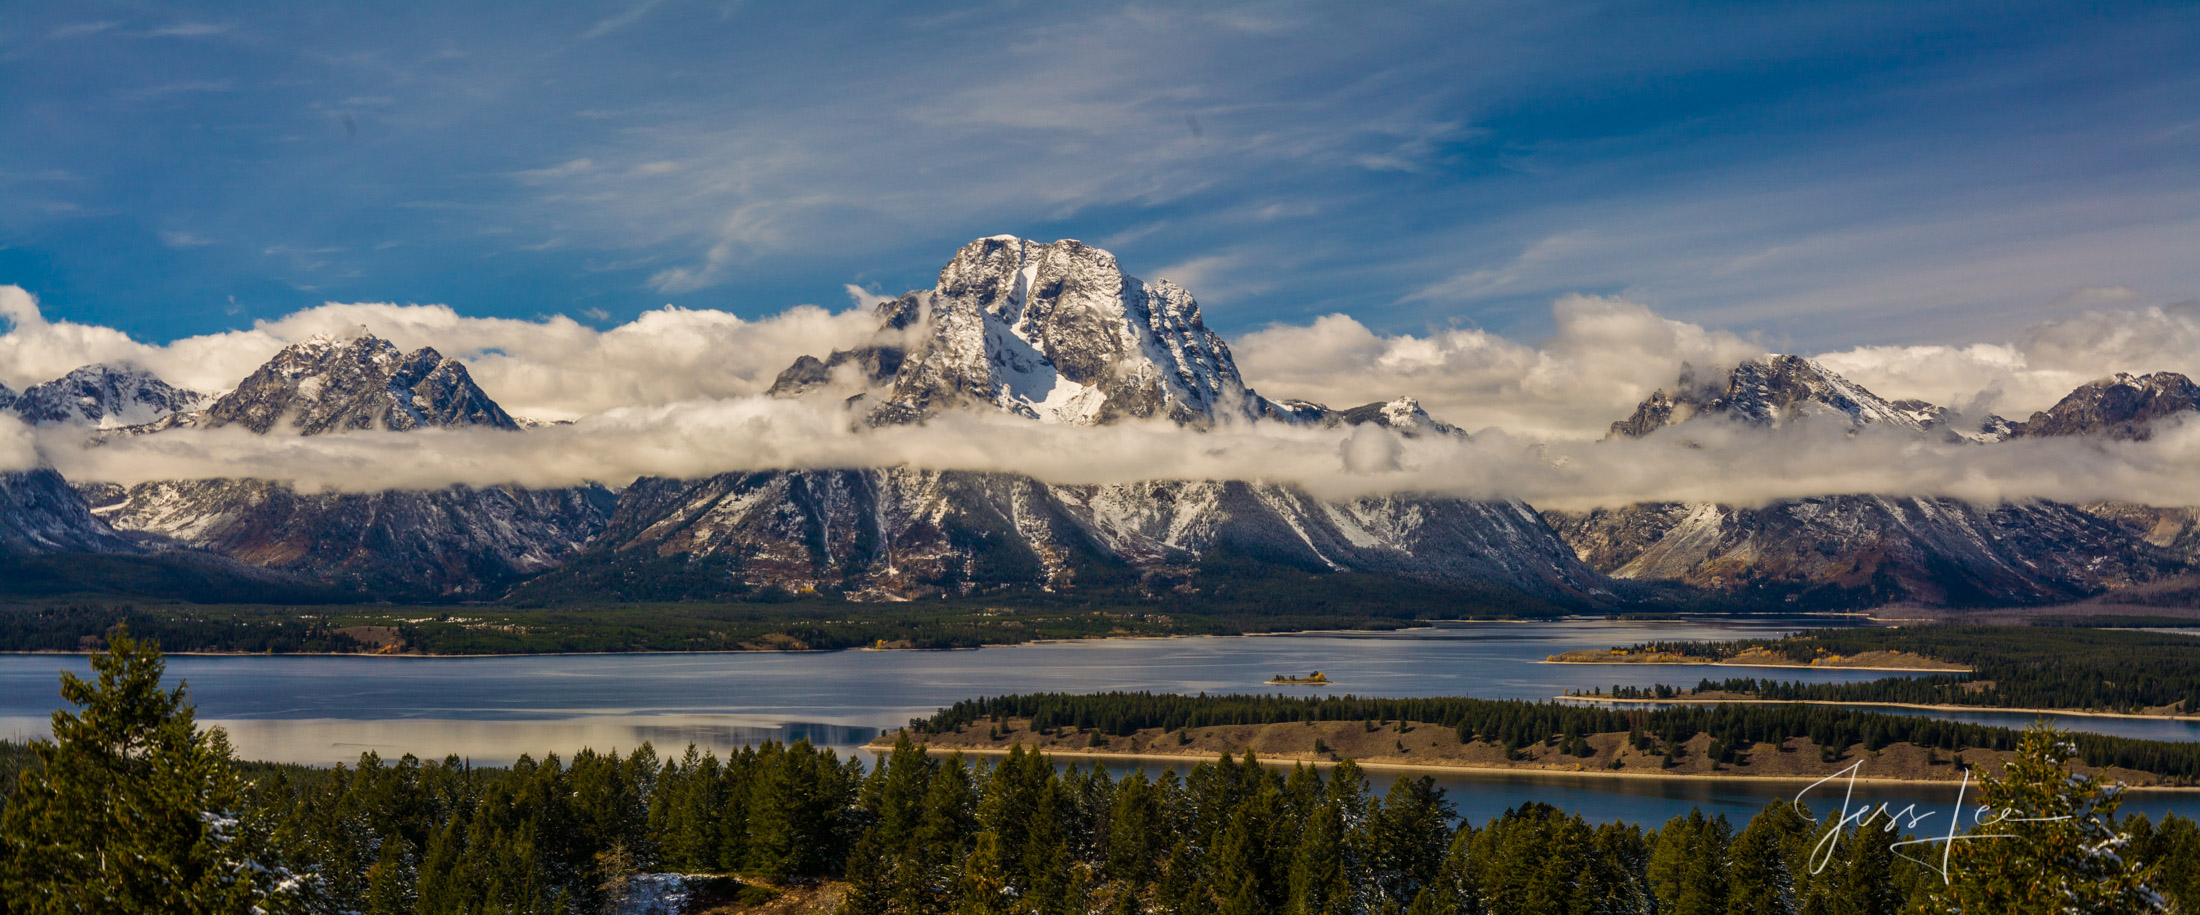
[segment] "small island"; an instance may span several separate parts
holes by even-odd
[[[1319,671],[1314,671],[1307,676],[1301,677],[1282,674],[1278,674],[1266,682],[1271,685],[1307,685],[1322,686],[1331,685],[1332,681]]]

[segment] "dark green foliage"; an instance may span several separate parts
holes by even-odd
[[[258,815],[240,810],[243,788],[220,730],[200,731],[181,687],[165,692],[160,683],[164,663],[159,651],[119,630],[111,635],[112,652],[94,658],[94,682],[63,673],[61,694],[80,709],[53,713],[53,740],[33,746],[39,763],[19,772],[0,822],[0,894],[10,912],[234,912],[254,908],[273,911],[298,901],[299,888],[287,872],[270,866]]]
[[[1394,606],[1357,615],[1298,613],[1275,610],[1227,612],[1061,600],[1042,605],[966,600],[855,605],[826,596],[775,599],[736,603],[578,604],[539,608],[467,607],[310,606],[68,603],[0,605],[0,651],[79,651],[96,649],[102,633],[120,623],[170,651],[241,652],[358,652],[372,649],[341,630],[373,626],[399,638],[406,652],[433,654],[520,654],[524,653],[856,648],[884,641],[897,648],[940,649],[1116,635],[1224,635],[1323,628],[1395,629],[1416,624],[1415,613]]]
[[[1713,752],[1732,758],[1736,748],[1805,736],[1837,754],[1899,742],[1954,751],[1965,749],[2015,750],[2022,733],[2012,729],[1815,705],[1729,705],[1651,709],[1613,708],[1570,703],[1440,697],[1430,698],[1297,697],[1268,694],[1254,695],[1189,696],[1138,692],[1091,694],[1025,694],[962,701],[912,725],[919,733],[943,733],[996,716],[1031,719],[1034,728],[1099,728],[1118,736],[1147,728],[1173,729],[1302,721],[1365,721],[1403,719],[1452,729],[1463,738],[1481,739],[1514,749],[1546,741],[1564,741],[1567,733],[1578,735],[1642,731],[1653,735],[1673,755],[1698,733],[1713,737]],[[2200,744],[2141,740],[2078,732],[2067,736],[2087,765],[2128,767],[2188,783],[2200,782]]]
[[[1859,683],[1804,683],[1752,678],[1704,680],[1697,689],[1744,693],[1769,699],[2135,712],[2173,707],[2189,714],[2200,711],[2200,637],[2143,631],[2050,627],[1940,625],[1896,628],[1853,628],[1818,630],[1786,638],[1697,643],[1645,643],[1632,649],[1681,652],[1703,657],[1729,658],[1751,649],[1768,650],[1802,663],[1824,654],[1851,655],[1868,651],[1901,651],[1971,667],[1974,673],[1894,677]],[[1662,698],[1669,693],[1615,688],[1616,697]]]

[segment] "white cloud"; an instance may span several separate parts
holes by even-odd
[[[2188,304],[2093,312],[2032,325],[2007,342],[1961,345],[1867,346],[1819,356],[1820,362],[1888,398],[1912,397],[1962,407],[1968,411],[1990,410],[2018,420],[2049,406],[2081,384],[2119,372],[2139,374],[2169,370],[2200,379],[2200,307]]]
[[[206,246],[214,244],[213,240],[184,231],[175,230],[159,232],[162,243],[168,247],[181,249]]]
[[[1019,473],[1062,485],[1093,485],[1167,479],[1239,479],[1298,485],[1320,498],[1339,500],[1400,494],[1523,500],[1538,507],[1577,509],[1642,501],[1715,501],[1739,505],[1830,493],[1949,497],[1984,503],[2041,498],[2072,502],[2121,499],[2170,504],[2200,504],[2200,479],[2186,470],[2200,459],[2200,423],[2171,424],[2146,443],[2023,439],[1995,445],[1956,444],[1889,431],[1852,432],[1846,422],[1807,420],[1768,430],[1693,423],[1684,437],[1537,443],[1496,432],[1468,440],[1445,437],[1406,439],[1372,428],[1329,430],[1262,424],[1195,433],[1161,422],[1088,427],[1036,423],[1000,414],[948,414],[920,426],[867,427],[826,403],[752,396],[612,410],[569,425],[519,432],[473,429],[358,433],[304,437],[255,435],[236,429],[176,430],[84,446],[81,431],[42,429],[37,440],[46,460],[71,479],[115,481],[250,476],[288,480],[306,489],[434,488],[452,484],[560,486],[589,481],[621,483],[642,475],[693,478],[721,472],[873,466]],[[7,459],[6,432],[0,432],[0,460]]]
[[[726,312],[668,307],[644,313],[631,322],[599,331],[560,315],[533,321],[464,317],[445,305],[327,304],[237,331],[186,338],[166,345],[143,344],[112,328],[45,320],[32,297],[17,286],[0,286],[0,314],[14,324],[0,339],[0,381],[22,388],[96,361],[141,364],[174,384],[206,392],[227,390],[286,345],[319,333],[342,333],[360,325],[408,350],[428,345],[466,362],[478,383],[511,413],[546,420],[569,419],[617,408],[759,393],[796,357],[855,345],[876,329],[876,319],[865,310],[836,312],[805,305],[753,322]]]
[[[1497,427],[1534,439],[1599,438],[1614,420],[1624,418],[1643,397],[1676,378],[1684,361],[1703,366],[1729,365],[1765,353],[1763,348],[1739,337],[1659,317],[1643,306],[1610,297],[1566,296],[1552,306],[1557,333],[1534,347],[1479,330],[1457,329],[1426,334],[1378,334],[1348,315],[1328,315],[1308,325],[1274,325],[1244,337],[1232,347],[1247,382],[1269,397],[1311,400],[1341,407],[1411,395],[1438,418],[1471,429]]]

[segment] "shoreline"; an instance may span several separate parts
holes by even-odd
[[[460,654],[325,652],[163,651],[169,657],[275,658],[298,657],[420,659],[466,659],[544,657],[581,657],[631,655],[711,655],[726,654],[827,653],[840,651],[929,652],[973,651],[1041,644],[1071,644],[1094,641],[1280,637],[1330,634],[1334,635],[1421,631],[1443,628],[1440,624],[1451,623],[1519,624],[1612,621],[1626,622],[1626,616],[1615,620],[1605,614],[1572,614],[1545,618],[1454,618],[1417,620],[1418,625],[1377,628],[1341,629],[1303,629],[1227,634],[1202,633],[1102,635],[1078,638],[1044,637],[1018,642],[946,648],[877,648],[869,646],[790,649],[785,648],[673,650],[500,652]],[[1865,614],[1837,612],[1814,613],[1720,614],[1676,614],[1680,618],[1744,621],[1767,617],[1873,619]],[[0,650],[0,657],[21,656],[86,657],[101,653],[90,650]],[[1642,622],[1663,621],[1673,617],[1660,615],[1645,617]],[[1556,662],[1544,660],[1533,663],[1599,664],[1604,662]],[[1875,670],[1883,668],[1818,668],[1825,669]]]
[[[1360,769],[1433,774],[1513,775],[1574,778],[1698,782],[1780,783],[1810,785],[1820,782],[1847,784],[1851,779],[1838,777],[1838,772],[1826,777],[1786,776],[1672,774],[1599,770],[1570,771],[1521,767],[1479,766],[1353,760]],[[1212,761],[1221,754],[1169,754],[1114,752],[1083,750],[1034,750],[1026,744],[1015,744],[1029,752],[1037,752],[1050,757],[1102,760],[1112,759],[1195,764]],[[1962,779],[1915,779],[1856,776],[1855,784],[1946,786],[1960,785]],[[925,745],[921,747],[928,756],[949,756],[957,753],[982,756],[1007,756],[1011,748],[966,748]],[[1291,756],[1256,757],[1264,765],[1301,764],[1316,768],[1335,768],[1342,760],[1296,758]],[[2200,786],[2124,786],[2126,792],[2200,792]],[[883,737],[862,746],[862,751],[882,755],[892,752],[892,743],[880,743]]]
[[[2200,722],[2200,715],[2161,715],[2056,709],[1998,707],[1885,702],[1822,700],[1722,699],[1694,699],[1678,696],[1664,699],[1650,698],[1618,698],[1592,695],[1561,695],[1555,698],[1560,701],[1587,703],[1635,703],[1713,705],[1717,704],[1762,705],[1801,704],[1846,707],[1899,708],[1928,711],[2030,714],[2164,721]]]
[[[1738,668],[1779,670],[1864,671],[1926,673],[1976,673],[1972,667],[1942,667],[1936,668],[1914,667],[1820,665],[1794,664],[1740,664],[1722,661],[1673,661],[1645,662],[1610,661],[1567,661],[1546,659],[1533,663],[1559,665],[1632,667],[1677,666],[1718,666]]]

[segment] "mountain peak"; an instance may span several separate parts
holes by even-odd
[[[482,426],[516,430],[519,425],[474,383],[463,364],[426,347],[407,353],[362,328],[343,336],[319,334],[283,349],[208,410],[206,426],[240,425],[264,434],[285,423],[302,435],[365,429],[409,430],[429,427]]]
[[[1246,388],[1222,339],[1205,327],[1192,294],[1169,282],[1149,283],[1125,274],[1112,253],[1071,239],[1045,243],[1002,234],[965,243],[941,270],[938,286],[885,303],[879,308],[882,326],[871,346],[821,360],[811,356],[787,370],[773,390],[796,394],[829,380],[832,369],[855,361],[872,396],[869,418],[874,424],[918,421],[942,409],[965,407],[991,408],[1050,422],[1092,425],[1128,419],[1163,418],[1194,427],[1269,415],[1264,402]]]
[[[1797,355],[1776,355],[1760,360],[1746,360],[1724,374],[1701,375],[1694,366],[1684,364],[1678,383],[1672,389],[1661,389],[1642,402],[1631,417],[1613,424],[1606,438],[1637,437],[1702,416],[1717,416],[1747,425],[1774,427],[1811,415],[1841,415],[1857,426],[1882,425],[1924,432],[1927,427],[1912,410],[1906,410],[1849,381],[1815,361]]]
[[[2046,411],[2038,412],[2018,426],[2014,434],[2029,437],[2092,435],[2124,440],[2144,440],[2150,437],[2155,420],[2200,409],[2200,386],[2184,375],[2172,371],[2140,375],[2121,373],[2082,385]]]
[[[111,428],[155,422],[167,416],[195,409],[204,397],[198,393],[173,387],[147,370],[136,366],[101,363],[80,367],[57,379],[38,384],[13,397],[12,409],[27,422],[35,425],[72,424]],[[5,393],[0,393],[0,402],[9,399]],[[7,403],[0,403],[0,408],[11,408]]]

